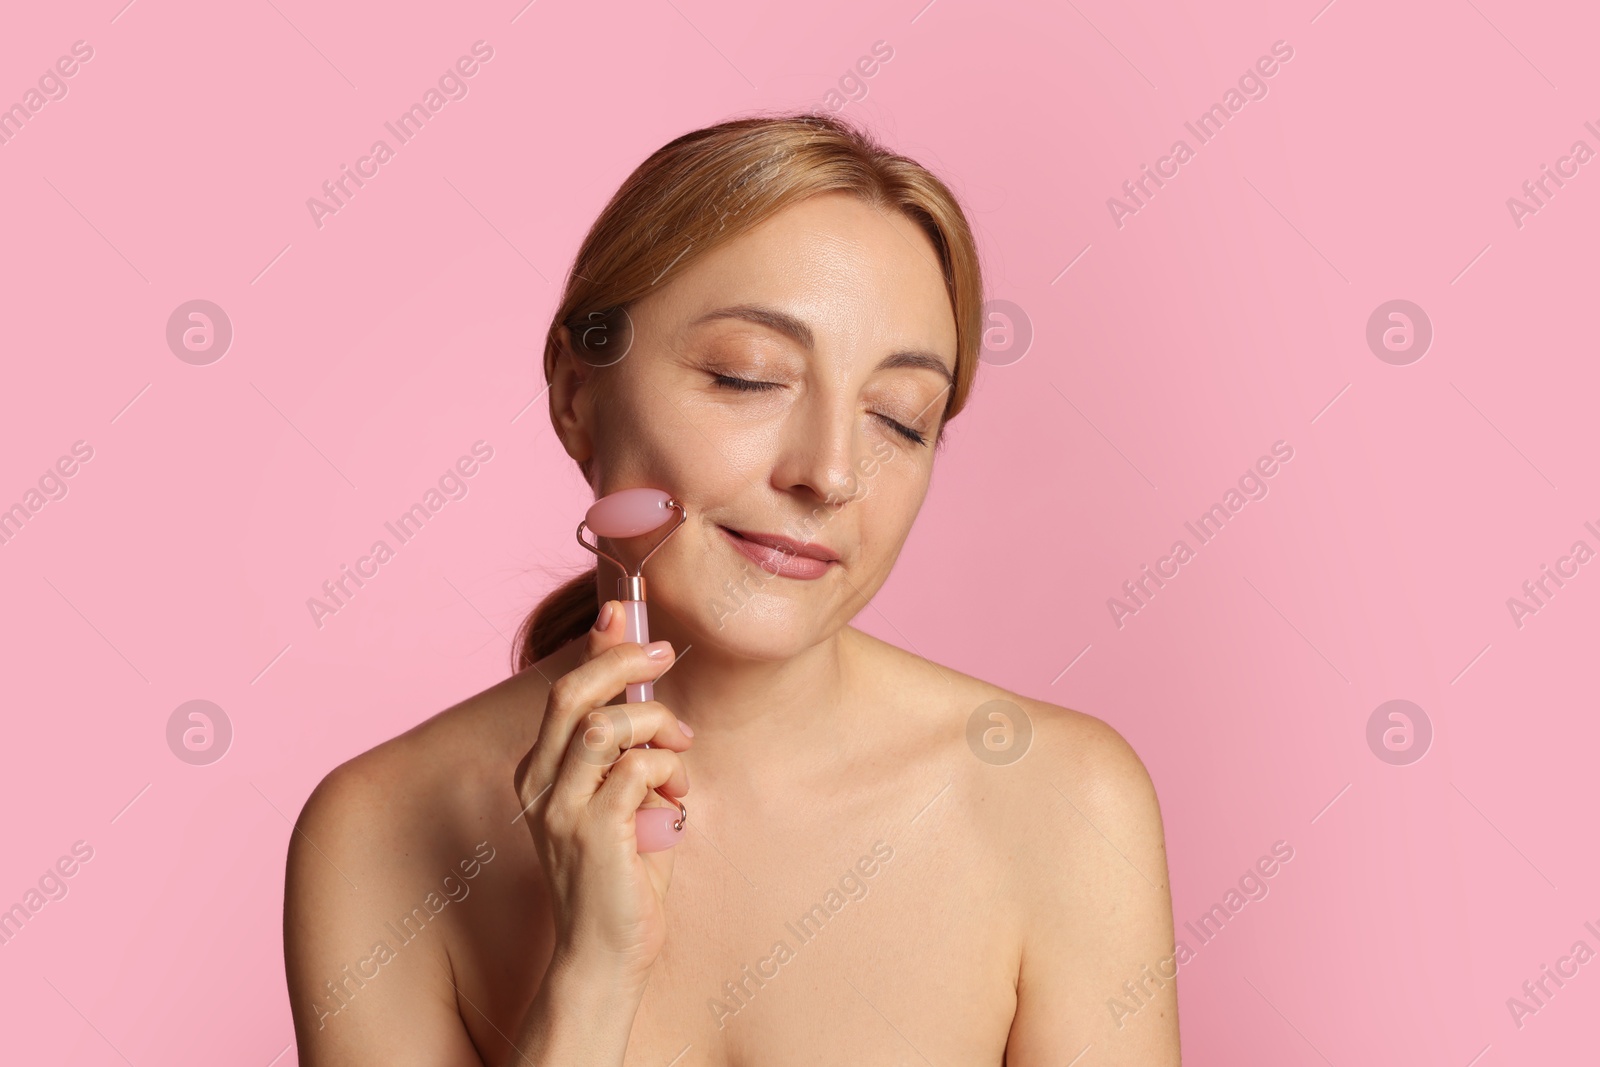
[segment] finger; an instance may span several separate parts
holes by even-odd
[[[597,614],[595,623],[588,633],[576,664],[580,666],[596,657],[600,653],[625,639],[625,619],[620,600],[606,600]]]
[[[676,751],[686,751],[692,743],[690,734],[675,714],[661,702],[653,701],[605,705],[589,710],[576,722],[569,748],[577,751],[584,762],[602,766],[612,763],[627,749],[642,745],[671,748]]]
[[[675,715],[658,701],[603,706],[586,713],[575,726],[566,757],[558,771],[552,793],[558,803],[571,808],[587,804],[606,778],[611,767],[628,751],[647,744],[656,748],[678,752],[687,751],[692,743]]]
[[[584,694],[572,693],[573,683],[566,680],[575,670],[593,661],[602,653],[620,643],[625,635],[621,609],[618,601],[608,600],[601,607],[591,628],[587,631],[575,665],[551,683],[546,698],[546,705],[535,744],[536,751],[542,744],[552,747],[559,752],[565,748],[571,729],[571,713],[580,715],[588,709],[577,705]],[[559,761],[559,754],[550,765],[551,770]]]
[[[514,781],[525,812],[543,795],[553,782],[571,733],[571,719],[564,714],[557,688],[558,678],[547,691],[545,706],[534,743],[519,764]],[[617,602],[608,600],[601,607],[580,651],[578,665],[588,662],[602,651],[618,643],[623,635],[622,613]]]
[[[607,712],[612,718],[598,717],[594,714],[604,708],[625,706],[606,703],[633,681],[649,681],[660,672],[641,646],[631,642],[613,646],[589,662],[558,679],[551,690],[530,765],[530,773],[545,783],[556,779],[576,741],[588,738],[587,747],[590,751],[605,747],[611,733],[649,728],[635,728],[625,713]],[[599,762],[610,762],[610,756]]]
[[[631,682],[652,681],[674,661],[668,642],[652,643],[666,650],[664,657],[650,657],[638,643],[624,641],[626,625],[619,602],[611,601],[601,609],[595,626],[586,637],[583,655],[578,665],[557,679],[550,689],[536,740],[519,781],[524,803],[555,778],[579,717],[613,699]]]
[[[615,821],[629,819],[659,788],[676,799],[689,793],[688,772],[680,754],[668,750],[636,748],[627,750],[609,769],[604,781],[588,805],[588,810],[601,824],[614,825]]]
[[[616,608],[602,630],[591,629],[587,635],[583,654],[575,667],[556,680],[551,687],[545,722],[560,733],[560,744],[564,744],[577,717],[612,700],[630,684],[653,681],[673,663],[675,656],[669,641],[653,641],[647,646],[624,640],[626,626],[621,609]]]

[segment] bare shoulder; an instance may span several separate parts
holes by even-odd
[[[1127,875],[1133,866],[1151,885],[1164,888],[1166,864],[1162,820],[1155,785],[1140,756],[1116,728],[1097,716],[1056,704],[1015,694],[1007,695],[1021,710],[1032,732],[1032,747],[1026,758],[1036,760],[1034,781],[1047,783],[1037,793],[1062,812],[1064,822],[1090,831],[1075,837],[1088,847],[1060,851],[1061,861]],[[1063,834],[1062,841],[1076,839],[1070,834]]]
[[[874,668],[916,708],[938,765],[956,771],[946,795],[960,817],[941,826],[958,833],[964,855],[989,857],[1003,874],[999,894],[987,894],[991,930],[1006,941],[1007,957],[1015,963],[1016,1008],[1004,1060],[1015,1067],[1042,1067],[1074,1061],[1092,1043],[1097,1063],[1149,1067],[1178,1063],[1175,982],[1151,980],[1141,993],[1138,1026],[1107,1011],[1107,1001],[1173,953],[1172,920],[1162,820],[1154,785],[1142,760],[1118,730],[1101,718],[1048,701],[1031,698],[870,638],[858,643]]]
[[[1153,795],[1153,786],[1144,764],[1130,744],[1113,726],[1094,715],[1023,695],[933,661],[853,629],[859,646],[872,658],[877,676],[899,691],[913,694],[918,705],[931,709],[943,721],[962,716],[961,727],[970,728],[969,718],[995,730],[995,743],[1012,743],[1022,750],[997,755],[994,764],[1020,763],[1024,759],[1046,765],[1052,781],[1071,781],[1103,800],[1136,800]]]
[[[430,861],[441,846],[457,849],[459,838],[516,803],[514,769],[536,739],[552,679],[569,669],[577,648],[571,642],[535,665],[443,710],[411,728],[332,768],[309,795],[298,818],[290,849],[290,877],[317,867],[309,859],[323,859],[321,878],[340,858],[385,880],[404,873],[408,861]]]
[[[517,760],[512,754],[522,729],[515,719],[516,696],[532,687],[530,680],[517,675],[440,712],[408,730],[348,760],[328,772],[306,800],[296,830],[302,844],[336,849],[356,863],[366,854],[393,859],[398,836],[412,844],[397,855],[419,852],[442,831],[454,829],[463,813],[474,810],[482,800],[477,788],[496,765]]]
[[[1013,695],[1011,699],[1015,700],[1032,721],[1040,756],[1051,763],[1057,775],[1075,784],[1084,800],[1099,807],[1156,802],[1153,782],[1142,760],[1121,733],[1108,723],[1093,715],[1044,701]]]
[[[391,1063],[463,1061],[465,1040],[450,979],[451,899],[497,851],[504,852],[515,802],[512,780],[521,728],[515,714],[531,680],[516,676],[460,703],[330,770],[308,797],[291,834],[286,865],[284,920],[285,958],[296,1028],[305,1063],[338,1062],[349,1056],[381,1058]],[[425,1030],[438,1045],[401,1047],[397,1036],[422,1030],[394,1025],[397,1019],[431,1017],[439,1024]]]
[[[1117,729],[1099,717],[1052,702],[1029,697],[862,634],[861,645],[886,681],[928,711],[930,731],[958,762],[980,775],[983,794],[1007,803],[992,803],[994,826],[988,830],[1005,837],[1014,855],[1030,855],[1052,869],[1119,866],[1128,873],[1126,858],[1104,847],[1108,838],[1130,855],[1132,849],[1144,854],[1153,882],[1164,882],[1165,861],[1162,821],[1154,783],[1139,755]],[[1039,830],[1039,821],[1019,813],[1043,807],[1057,814],[1048,822],[1061,849],[1038,849],[1039,840],[1023,840]],[[1071,831],[1075,827],[1089,830],[1088,840]]]

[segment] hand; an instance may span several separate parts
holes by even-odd
[[[680,754],[692,744],[673,714],[658,701],[608,705],[628,684],[655,680],[675,659],[667,641],[651,643],[666,654],[652,659],[640,643],[623,641],[624,623],[620,604],[612,602],[607,628],[589,631],[579,664],[552,683],[537,741],[517,769],[515,784],[550,891],[556,932],[556,955],[551,966],[641,991],[666,938],[663,903],[671,878],[674,850],[639,854],[635,832],[635,812],[649,800],[662,804],[656,788],[677,799],[689,792],[689,778]]]

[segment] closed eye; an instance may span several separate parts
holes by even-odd
[[[746,379],[717,373],[712,375],[714,383],[720,387],[749,392],[763,392],[783,387],[777,383]],[[926,437],[921,433],[904,425],[885,415],[873,413],[893,430],[907,440],[918,445],[926,445]]]
[[[720,374],[714,374],[713,379],[717,385],[735,389],[741,391],[766,391],[780,387],[777,383],[758,381]]]

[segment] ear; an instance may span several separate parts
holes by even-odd
[[[569,456],[582,465],[593,456],[593,438],[590,429],[589,405],[592,400],[594,369],[574,352],[570,330],[563,324],[557,328],[554,362],[550,379],[550,411],[553,428]]]

